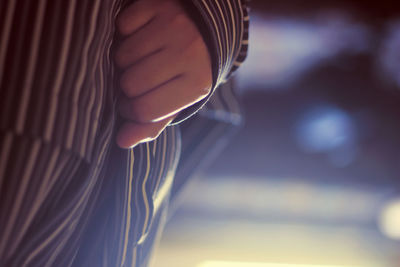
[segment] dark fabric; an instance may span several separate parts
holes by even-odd
[[[35,1],[13,0],[0,1],[0,266],[14,267],[33,266],[146,266],[158,235],[163,229],[175,171],[180,153],[181,140],[179,126],[168,127],[157,140],[126,150],[118,149],[114,143],[115,126],[118,122],[116,107],[118,92],[116,71],[112,59],[112,50],[115,43],[115,19],[121,9],[132,1],[118,0],[39,0]],[[218,47],[218,54],[226,48]],[[243,22],[243,16],[234,18]],[[212,17],[202,16],[205,21]],[[215,36],[210,30],[211,39]]]

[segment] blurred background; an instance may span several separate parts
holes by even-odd
[[[242,125],[202,172],[180,190],[179,197],[156,254],[154,266],[195,267],[393,267],[400,267],[400,5],[395,1],[280,1],[252,0],[251,7],[250,50],[247,60],[235,76],[234,86],[239,97],[244,118]]]

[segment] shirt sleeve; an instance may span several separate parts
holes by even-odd
[[[197,26],[209,50],[212,60],[213,81],[211,93],[206,98],[181,112],[172,124],[177,124],[190,117],[203,107],[218,86],[229,78],[245,59],[247,54],[249,32],[248,0],[181,0],[182,4]]]

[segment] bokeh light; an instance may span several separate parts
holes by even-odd
[[[384,235],[391,239],[400,240],[400,198],[396,199],[394,199],[390,201],[383,207],[379,220],[379,225],[380,229]]]

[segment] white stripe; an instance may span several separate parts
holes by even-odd
[[[74,17],[74,13],[76,4],[76,0],[69,0],[69,7],[67,11],[66,22],[66,26],[63,43],[62,41],[63,46],[61,50],[61,54],[57,70],[55,81],[53,88],[52,94],[50,100],[48,112],[48,118],[45,131],[44,137],[45,141],[50,141],[54,130],[55,119],[57,112],[58,95],[61,89],[66,67],[66,63],[68,58],[68,54],[71,41]]]
[[[122,198],[124,199],[122,205],[123,203],[122,209],[123,213],[120,219],[126,223],[120,227],[119,235],[120,239],[120,241],[118,245],[118,258],[122,262],[123,260],[123,256],[121,256],[125,253],[121,250],[125,244],[125,240],[124,236],[125,230],[128,224],[126,214],[127,216],[127,210],[129,206],[130,208],[131,203],[127,201],[126,202],[126,198],[130,198],[129,193],[131,180],[129,179],[131,178],[130,173],[131,162],[134,158],[134,154],[132,149],[131,149],[127,151],[127,155],[125,165],[126,165],[125,176],[123,177],[125,181],[124,186],[121,188],[124,190],[124,194],[121,198],[117,199],[119,200]],[[115,209],[118,211],[120,207],[118,205],[117,200],[115,203]],[[118,228],[117,226],[116,228],[116,223],[113,224],[114,228],[114,231],[117,232]],[[119,263],[118,265],[122,266],[122,263]],[[132,156],[132,160],[131,160],[131,156]]]
[[[24,127],[30,96],[31,94],[33,77],[35,69],[35,65],[39,62],[37,62],[38,52],[42,30],[42,24],[43,26],[45,8],[47,0],[40,0],[37,13],[35,26],[33,33],[33,38],[29,55],[27,71],[27,74],[24,80],[24,84],[23,89],[17,120],[16,129],[17,134],[22,134]]]
[[[223,24],[225,31],[225,35],[226,41],[225,39],[226,45],[226,54],[225,52],[226,60],[226,66],[229,66],[230,64],[230,56],[231,54],[229,48],[229,37],[228,32],[229,32],[227,27],[227,23],[225,19],[224,13],[222,10],[218,0],[215,0],[215,2],[217,6],[221,16]],[[232,25],[233,27],[235,26],[233,25]],[[233,18],[233,13],[232,16]],[[233,49],[233,46],[232,47]]]
[[[160,181],[162,180],[163,176],[162,176],[165,166],[167,142],[167,130],[165,130],[163,136],[162,159],[161,163],[160,172],[157,179],[157,183],[154,189],[154,193],[156,193],[157,194],[153,196],[154,200],[154,209],[153,213],[157,213],[159,208],[161,207],[161,203],[167,199],[167,195],[170,193],[172,186],[174,178],[173,180],[168,174],[169,180],[168,178],[160,188]],[[172,141],[174,141],[175,137],[176,136],[172,136]]]
[[[126,221],[123,252],[121,266],[125,264],[128,245],[129,239],[128,240],[131,222],[131,203],[132,203],[131,199],[132,195],[133,180],[133,176],[134,156],[133,149],[130,149],[129,154],[130,152],[130,157],[128,157],[129,165],[129,172],[128,177],[129,181],[128,190],[128,195],[127,204],[128,206],[126,210]]]
[[[233,55],[234,50],[235,52],[236,46],[236,26],[234,18],[234,12],[231,4],[230,1],[227,1],[231,13],[232,29],[232,46],[230,56],[230,61],[229,65],[231,65],[231,62],[234,60]],[[238,5],[240,9],[240,4],[239,2]],[[238,1],[240,2],[240,0]]]
[[[220,61],[222,64],[222,45],[220,37],[219,28],[218,30],[218,25],[215,20],[210,9],[205,0],[202,0],[204,6],[207,10],[213,22],[216,31],[219,47],[220,53]],[[219,81],[218,79],[217,84],[221,83],[220,82],[220,78],[222,77],[219,77]]]
[[[95,101],[96,92],[99,91],[101,92],[106,89],[102,86],[99,88],[90,88],[90,97],[89,102],[87,106],[86,115],[84,123],[84,128],[82,136],[82,140],[81,145],[80,154],[83,158],[85,156],[88,146],[89,128],[90,127],[92,127],[90,119]],[[97,49],[97,52],[95,57],[96,59],[94,63],[93,61],[93,69],[94,71],[92,72],[90,77],[93,77],[93,81],[94,79],[94,72],[96,71],[96,67],[94,67],[99,65],[99,61],[101,58],[100,51],[102,51],[102,49]],[[100,73],[100,76],[103,76],[103,73]],[[101,106],[100,103],[97,103],[98,106]],[[101,1],[97,1],[98,4]],[[92,86],[96,86],[95,84]],[[95,8],[98,9],[98,7]]]
[[[4,33],[1,35],[0,42],[0,84],[1,84],[3,73],[4,75],[5,69],[6,67],[4,62],[6,57],[6,53],[8,45],[9,38],[11,30],[12,23],[15,11],[15,8],[17,1],[15,0],[11,1],[7,1],[8,5],[8,9],[5,12],[6,16],[5,20],[4,27],[1,32]]]
[[[76,81],[75,88],[73,96],[73,100],[71,120],[68,127],[69,131],[68,132],[66,145],[67,149],[71,149],[73,143],[77,121],[78,112],[78,108],[79,98],[82,87],[82,85],[87,74],[86,69],[87,69],[89,52],[90,45],[91,45],[93,40],[96,27],[96,21],[98,18],[99,7],[101,1],[95,1],[94,11],[93,11],[91,16],[88,36],[84,45],[82,53],[83,57],[79,74]],[[85,88],[85,90],[93,90],[93,88]],[[81,136],[77,137],[81,139]],[[82,148],[79,150],[82,151]]]
[[[151,167],[150,155],[151,153],[148,141],[146,144],[146,157],[147,161],[145,177],[144,177],[142,185],[142,191],[145,208],[145,218],[142,231],[142,239],[145,234],[148,224],[150,212],[149,209],[149,201],[147,197],[146,186],[147,180],[148,180]]]
[[[58,145],[50,156],[50,161],[46,167],[46,170],[43,176],[43,179],[40,179],[41,184],[39,188],[38,192],[35,192],[35,197],[32,202],[32,206],[29,210],[27,214],[23,216],[27,219],[24,219],[24,223],[18,232],[14,242],[18,243],[23,236],[30,225],[34,217],[39,209],[46,198],[48,194],[49,190],[45,191],[47,185],[48,187],[50,177],[56,181],[58,176],[56,177],[51,176],[60,153],[59,145]],[[45,160],[42,157],[41,160]]]
[[[44,267],[49,267],[54,266],[53,263],[56,259],[60,252],[64,247],[68,240],[66,237],[65,239],[60,242],[57,246],[55,250],[53,251],[51,256],[46,263]],[[75,225],[70,225],[72,226],[68,229],[72,229],[75,228],[77,223],[73,224]],[[73,231],[71,230],[70,230],[71,232]]]
[[[162,143],[161,161],[160,171],[159,173],[156,185],[155,184],[154,190],[157,191],[159,186],[159,184],[162,178],[162,174],[164,170],[165,162],[166,158],[166,154],[167,136],[167,129],[165,129],[162,133],[162,138],[161,145]]]
[[[101,68],[101,73],[99,73],[99,81],[101,90],[99,90],[100,95],[99,96],[99,101],[96,101],[97,105],[95,105],[95,116],[93,124],[90,130],[91,132],[90,137],[88,141],[88,145],[87,145],[91,150],[94,144],[97,131],[99,122],[99,118],[98,117],[101,111],[102,107],[101,103],[104,96],[104,92],[106,88],[104,84],[104,76],[103,68]],[[103,66],[103,57],[101,57],[99,64],[99,65]]]
[[[152,155],[154,158],[156,153],[157,147],[157,140],[160,138],[156,138],[153,142],[153,148]]]

